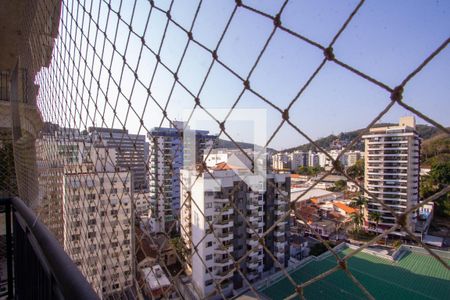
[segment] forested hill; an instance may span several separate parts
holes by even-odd
[[[426,167],[430,167],[434,163],[446,162],[450,161],[450,136],[444,133],[437,133],[430,138],[422,142],[421,152],[421,156],[422,166]]]
[[[338,140],[345,142],[350,142],[357,137],[359,133],[366,129],[359,129],[354,131],[344,132],[337,135],[330,135],[326,137],[319,139],[315,141],[318,145],[324,149],[330,149],[334,141]],[[433,126],[419,124],[417,126],[417,130],[420,136],[423,140],[427,140],[439,132],[437,128]],[[282,151],[291,152],[297,150],[304,151],[315,150],[315,146],[311,143],[307,143],[296,147],[289,148]],[[361,139],[354,147],[355,150],[364,150],[364,144]],[[393,126],[397,124],[383,123],[385,124],[377,124],[376,127]]]

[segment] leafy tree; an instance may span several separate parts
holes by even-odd
[[[435,163],[433,164],[430,171],[430,175],[429,175],[432,181],[436,184],[441,185],[445,185],[450,184],[450,161],[445,161],[447,162]]]
[[[335,182],[335,186],[338,191],[342,191],[346,189],[347,183],[347,181],[343,180],[339,180]]]
[[[181,259],[185,260],[187,256],[188,258],[188,250],[187,250],[181,237],[176,237],[171,239],[171,243],[175,249]]]
[[[347,182],[344,180],[339,180],[335,182],[334,186],[331,187],[326,190],[328,190],[334,192],[341,192],[345,190],[347,186]]]
[[[363,177],[364,177],[364,159],[358,159],[354,165],[347,168],[347,175],[348,175],[354,179],[359,179]]]
[[[446,161],[444,162],[437,162],[432,164],[430,172],[428,176],[422,176],[420,184],[420,195],[422,199],[424,199],[432,195],[442,189],[446,185],[450,184],[450,161]],[[435,215],[448,218],[450,217],[450,193],[445,194],[438,199],[434,201],[435,205]]]
[[[423,166],[431,166],[435,163],[438,163],[448,161],[450,158],[450,136],[444,133],[439,133],[424,141],[421,146],[421,158]]]
[[[363,196],[361,195],[356,198],[353,199],[354,203],[354,205],[363,215],[365,208],[366,204],[367,206],[368,200]]]
[[[298,174],[303,175],[314,176],[318,174],[324,170],[323,168],[316,166],[314,167],[310,166],[300,166],[297,171]]]

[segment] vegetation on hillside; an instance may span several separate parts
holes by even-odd
[[[450,161],[450,137],[444,133],[440,133],[435,135],[429,139],[423,141],[421,148],[421,156],[422,166],[429,167],[434,164],[445,163],[446,161]]]
[[[366,128],[347,132],[343,132],[337,135],[333,134],[323,138],[318,139],[315,141],[318,145],[324,149],[330,149],[333,142],[337,139],[344,141],[350,142],[355,138],[362,132],[366,131]],[[425,140],[430,138],[439,132],[437,128],[432,126],[420,124],[416,126],[416,129],[422,139]],[[291,152],[296,150],[303,151],[316,150],[314,144],[308,143],[295,147],[289,148],[282,151]],[[364,151],[364,144],[362,140],[359,140],[352,149]],[[397,124],[385,123],[380,123],[374,127],[393,126]]]
[[[446,186],[450,184],[450,160],[443,162],[436,162],[431,165],[431,169],[429,175],[421,177],[420,194],[422,200],[430,196],[439,191]],[[435,205],[435,215],[446,218],[450,218],[450,193],[447,193],[438,199],[434,201]]]
[[[244,150],[247,149],[253,149],[257,151],[261,151],[262,147],[258,145],[250,144],[252,143],[240,142],[236,142],[236,145],[234,142],[218,138],[219,139],[216,139],[214,144],[214,148],[237,149],[238,149],[237,144],[240,148]],[[274,149],[270,148],[266,148],[266,151],[271,154],[278,152]]]

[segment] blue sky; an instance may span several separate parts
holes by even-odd
[[[184,110],[192,109],[195,100],[185,89],[194,94],[198,93],[212,59],[208,52],[191,42],[180,66],[180,59],[188,39],[187,35],[170,22],[162,46],[161,42],[167,18],[163,13],[153,10],[146,28],[150,7],[147,0],[138,0],[133,14],[134,1],[111,1],[113,10],[120,10],[122,18],[140,35],[145,32],[145,40],[152,51],[141,49],[142,41],[133,34],[129,36],[128,26],[111,13],[107,24],[107,6],[102,0],[93,1],[92,8],[94,19],[90,23],[80,7],[67,0],[67,4],[89,38],[90,45],[77,33],[76,45],[87,59],[87,68],[93,70],[93,77],[99,79],[99,87],[88,72],[84,73],[84,62],[74,68],[76,76],[83,80],[74,85],[80,94],[66,97],[75,116],[74,124],[65,124],[80,127],[89,125],[121,127],[122,122],[132,132],[147,133],[138,120],[143,116],[145,127],[149,129],[161,123],[162,115],[157,103],[164,108],[174,81],[170,72],[159,65],[155,72],[156,59],[152,52],[157,53],[160,46],[161,60],[174,72],[179,66],[178,77],[185,88],[176,83],[167,108],[169,119],[182,120]],[[450,1],[376,0],[365,3],[333,47],[336,58],[393,87],[397,85],[433,51],[450,36]],[[290,110],[291,121],[314,139],[334,133],[365,127],[389,102],[389,93],[331,62],[327,62],[323,69]],[[251,88],[282,109],[287,106],[323,59],[322,51],[278,29],[250,78]],[[273,27],[273,23],[268,19],[239,7],[218,49],[219,59],[240,76],[246,78]],[[286,6],[281,17],[282,25],[325,46],[329,44],[334,35],[359,2],[355,1],[304,1],[292,0]],[[446,126],[450,126],[450,47],[447,47],[421,72],[407,84],[404,94],[405,102]],[[195,39],[209,49],[215,49],[234,6],[234,1],[209,0],[203,1],[192,31]],[[199,96],[202,104],[207,109],[229,109],[242,91],[243,83],[219,63],[215,63]],[[247,90],[235,108],[267,108],[267,128],[262,128],[269,137],[281,121],[281,114]],[[171,11],[172,18],[185,28],[190,28],[199,1],[174,1]],[[301,144],[307,141],[286,123],[269,146],[281,149]],[[278,12],[283,1],[254,1],[243,1],[250,6],[272,15]],[[252,126],[229,125],[229,133],[238,140],[251,140]],[[124,54],[133,71],[123,64],[123,60],[113,49],[112,45],[100,34],[95,35],[95,22],[105,31],[109,39],[116,42],[116,51]],[[57,52],[68,52],[77,62],[80,56],[75,48],[63,48],[75,43],[62,39],[57,44]],[[381,121],[396,122],[400,116],[412,114],[396,105]],[[104,124],[92,107],[95,101],[105,118]],[[165,10],[169,9],[170,1],[155,1],[156,5]],[[72,17],[63,9],[63,22],[68,26]],[[105,94],[116,109],[116,118],[112,108],[105,104]],[[218,126],[211,122],[207,129],[218,133]],[[86,109],[79,105],[80,98],[91,105]],[[146,103],[148,86],[154,99]],[[143,84],[135,83],[134,69]],[[61,37],[65,36],[65,26],[60,26]],[[110,67],[114,85],[106,72]],[[103,58],[104,67],[94,53]],[[128,97],[135,112],[129,110]],[[78,30],[72,26],[72,36]],[[63,59],[56,54],[54,61]],[[118,93],[118,85],[125,96]]]

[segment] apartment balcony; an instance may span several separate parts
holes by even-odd
[[[377,145],[388,144],[392,144],[393,141],[389,140],[381,140],[379,141],[368,141],[368,144],[371,145]],[[398,144],[406,144],[409,142],[406,140],[396,140],[395,143]]]
[[[255,222],[259,222],[259,218],[260,218],[258,215],[258,214],[253,215],[253,214],[249,216],[248,215],[248,220],[250,223]]]
[[[255,281],[255,280],[260,278],[261,274],[259,271],[253,271],[248,273],[247,272],[246,276],[249,281]]]
[[[281,217],[285,215],[287,213],[285,211],[277,210],[275,210],[275,215],[279,217]]]
[[[286,244],[286,242],[276,241],[274,243],[275,247],[284,247]]]
[[[255,261],[253,262],[247,262],[247,267],[248,269],[252,269],[257,270],[259,267],[260,266],[259,261]]]
[[[222,229],[225,228],[230,228],[234,226],[234,222],[231,220],[220,220],[213,223],[213,227],[216,228]]]
[[[233,264],[233,260],[229,257],[224,259],[222,258],[218,258],[214,259],[214,265],[218,267],[222,267],[229,266]]]
[[[227,198],[213,198],[213,201],[217,203],[228,203],[231,201]]]
[[[285,236],[285,232],[280,230],[275,230],[273,233],[275,237],[283,237]]]
[[[233,271],[229,270],[223,271],[225,270],[219,269],[213,273],[215,278],[223,280],[224,279],[231,278],[233,275]]]
[[[287,224],[287,220],[285,218],[285,220],[278,222],[275,228],[275,230],[279,230],[284,232],[285,230],[285,225]]]
[[[215,251],[218,254],[229,254],[234,251],[233,245],[230,243],[222,243],[222,245],[219,243],[218,243],[216,248]]]
[[[231,233],[219,233],[218,232],[217,237],[221,242],[224,242],[229,241],[233,239],[233,234]]]
[[[215,207],[215,212],[220,213],[223,215],[232,215],[234,213],[234,209],[231,207],[226,208],[220,207]]]
[[[247,233],[251,235],[256,235],[256,233],[261,234],[262,234],[262,229],[260,228],[251,228],[247,227],[246,230]]]
[[[4,213],[6,242],[3,246],[6,257],[7,276],[1,279],[6,279],[7,288],[5,292],[8,299],[100,299],[85,278],[54,236],[39,220],[32,210],[19,198],[1,198],[0,203],[0,212]]]
[[[286,205],[287,203],[287,199],[283,198],[278,198],[274,200],[274,204],[277,205]]]
[[[246,207],[248,210],[258,210],[259,206],[256,205],[252,203],[248,203]]]
[[[278,260],[284,260],[285,256],[285,253],[283,252],[275,252],[274,255]]]
[[[262,228],[264,227],[264,223],[261,219],[260,221],[250,221],[249,223],[252,227],[256,229],[257,228]]]
[[[247,245],[253,248],[254,247],[260,244],[259,243],[259,242],[257,238],[250,238],[252,239],[247,239]]]

